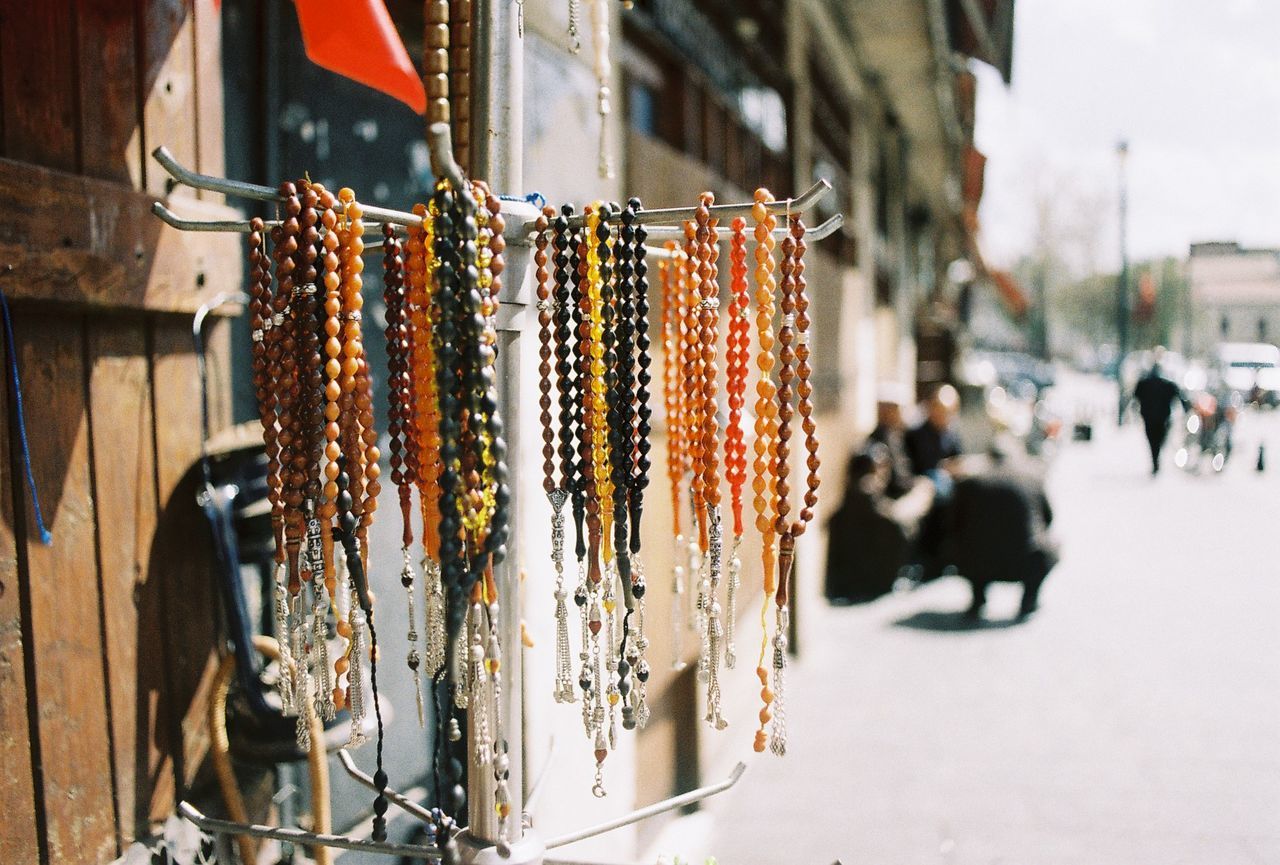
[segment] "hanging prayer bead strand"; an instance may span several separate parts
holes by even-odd
[[[752,213],[756,245],[754,255],[757,310],[757,388],[753,474],[753,504],[756,515],[756,525],[762,539],[762,567],[764,595],[760,618],[762,634],[757,674],[760,681],[763,706],[759,713],[760,725],[755,735],[754,750],[761,753],[769,743],[766,728],[773,716],[771,708],[775,695],[769,684],[769,669],[764,664],[769,645],[767,613],[777,589],[775,562],[777,501],[776,480],[777,458],[777,416],[776,389],[772,381],[774,336],[773,327],[775,282],[773,253],[776,218],[765,204],[774,198],[766,189],[757,189]]]
[[[734,538],[729,564],[725,622],[725,666],[731,668],[736,667],[736,651],[735,638],[737,611],[736,599],[741,577],[741,563],[739,551],[744,530],[742,496],[747,474],[745,434],[742,425],[747,373],[750,359],[748,310],[750,297],[748,289],[746,258],[746,220],[738,216],[731,223],[731,300],[729,315],[726,356],[726,384],[729,412],[725,441],[726,478],[730,483]]]
[[[460,402],[457,393],[458,334],[456,309],[460,286],[455,220],[461,215],[455,204],[455,195],[446,182],[439,181],[433,195],[434,280],[438,314],[432,330],[439,409],[440,438],[439,515],[439,561],[446,602],[446,633],[449,655],[456,655],[463,627],[467,600],[466,565],[461,540],[462,525],[458,509],[458,496],[460,483],[458,463],[461,428]],[[461,735],[453,700],[447,700],[448,709],[438,713],[440,729],[437,734],[437,770],[443,779],[444,807],[451,814],[460,814],[466,803],[466,794],[461,784],[461,769],[451,752],[456,751]],[[436,673],[437,686],[446,694],[458,687],[453,676],[453,663],[446,661]]]
[[[780,346],[779,355],[777,482],[778,507],[777,530],[779,537],[779,577],[776,597],[777,619],[774,654],[775,686],[776,697],[773,724],[770,731],[770,750],[779,757],[785,755],[787,740],[783,687],[787,641],[789,584],[793,567],[795,542],[813,519],[819,483],[816,429],[812,416],[808,337],[810,324],[803,263],[805,226],[799,216],[790,216],[788,235],[783,241],[781,308],[784,315],[778,338]],[[797,411],[801,416],[809,470],[803,502],[797,520],[787,521],[791,508],[789,492],[791,421]],[[791,404],[793,381],[797,400],[794,410]]]
[[[610,33],[608,0],[586,0],[589,4],[590,22],[592,29],[593,55],[593,66],[597,82],[597,111],[600,121],[598,172],[600,179],[611,179],[614,175],[611,152],[609,146],[608,125],[611,112],[611,89],[612,67],[610,56]]]
[[[554,272],[553,295],[550,300],[553,323],[555,370],[559,410],[558,453],[560,460],[560,487],[549,494],[553,512],[553,559],[556,572],[555,602],[556,636],[556,668],[554,699],[558,702],[571,702],[575,700],[568,628],[567,590],[564,584],[565,503],[573,493],[575,468],[574,435],[574,371],[570,361],[572,334],[570,328],[569,247],[568,220],[564,214],[556,215],[554,208],[544,208],[543,215],[551,220]]]
[[[452,133],[455,160],[465,175],[470,167],[471,114],[471,79],[472,7],[471,0],[452,0],[449,23],[450,69],[449,77],[451,106],[454,121]]]
[[[449,69],[450,65],[449,50],[449,0],[426,0],[424,7],[424,80],[428,99],[426,117],[428,126],[435,123],[450,123],[451,117],[449,94]]]
[[[707,191],[701,195],[696,214],[697,227],[695,237],[698,246],[699,312],[698,317],[701,352],[701,397],[700,422],[702,463],[704,475],[702,487],[707,510],[708,542],[706,571],[708,584],[707,621],[709,652],[707,721],[718,730],[728,725],[720,713],[719,667],[721,658],[723,635],[722,611],[718,596],[721,573],[721,526],[718,425],[716,418],[717,369],[716,354],[719,314],[718,284],[716,262],[718,255],[717,219],[711,216],[710,207],[714,202],[714,196]]]
[[[683,646],[686,572],[684,567],[686,543],[681,527],[682,493],[688,472],[688,458],[684,443],[686,420],[682,372],[684,339],[683,283],[681,278],[684,271],[683,255],[675,241],[667,241],[665,245],[668,255],[659,261],[659,272],[662,285],[662,328],[664,353],[663,374],[663,387],[667,429],[667,473],[670,485],[675,542],[671,584],[672,606],[670,618],[672,629],[672,669],[683,669]]]
[[[645,687],[650,673],[645,654],[649,644],[645,630],[645,597],[647,589],[641,557],[641,526],[644,492],[649,482],[651,442],[651,414],[649,386],[652,382],[649,328],[648,272],[646,240],[649,234],[643,224],[636,224],[631,242],[634,280],[631,291],[634,312],[635,386],[632,395],[635,425],[632,435],[634,454],[631,475],[627,480],[630,526],[630,550],[632,557],[632,591],[636,605],[632,640],[626,659],[636,680],[632,701],[632,714],[636,727],[646,726],[649,714]],[[628,212],[638,214],[642,209],[641,201],[636,197],[628,200]]]

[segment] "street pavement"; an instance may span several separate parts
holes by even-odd
[[[1012,621],[1020,589],[993,586],[985,621],[973,628],[959,615],[968,603],[967,584],[952,577],[860,607],[834,609],[810,602],[804,655],[792,666],[788,683],[789,753],[784,759],[758,756],[739,785],[684,821],[699,831],[665,832],[659,850],[696,863],[713,853],[721,865],[899,863],[1061,865],[1280,865],[1280,588],[1275,551],[1280,532],[1280,412],[1244,418],[1234,458],[1221,475],[1195,476],[1172,466],[1153,479],[1137,424],[1117,431],[1110,413],[1103,416],[1094,442],[1066,445],[1053,462],[1049,483],[1064,560],[1046,582],[1040,612],[1024,624]],[[1271,441],[1274,464],[1259,474],[1254,465],[1259,441]]]

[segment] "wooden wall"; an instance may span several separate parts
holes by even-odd
[[[214,0],[0,0],[0,286],[13,307],[14,344],[3,347],[19,359],[33,476],[54,542],[40,543],[17,445],[15,392],[7,370],[0,391],[0,863],[105,863],[172,810],[176,795],[190,782],[205,752],[202,696],[211,676],[217,617],[207,530],[195,503],[190,469],[199,452],[198,382],[190,332],[191,314],[207,297],[240,287],[241,255],[237,236],[179,234],[149,215],[151,202],[168,194],[166,175],[148,154],[163,143],[185,164],[213,174],[223,171],[223,141],[219,13]],[[211,324],[214,429],[229,423],[227,326]],[[185,215],[227,217],[227,206],[209,193],[173,190],[172,207]]]

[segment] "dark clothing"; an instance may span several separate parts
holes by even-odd
[[[961,454],[959,438],[949,429],[938,431],[928,420],[906,433],[904,442],[906,453],[910,460],[912,471],[915,475],[926,475],[938,468],[943,461]]]
[[[888,451],[891,463],[891,475],[886,493],[892,498],[898,498],[910,490],[913,484],[913,474],[911,461],[906,449],[905,432],[882,424],[876,426],[868,437],[868,442],[882,443]]]
[[[1163,377],[1158,369],[1153,368],[1137,383],[1134,393],[1143,421],[1151,455],[1153,474],[1159,471],[1159,457],[1168,434],[1174,403],[1181,403],[1185,408],[1187,401],[1179,387],[1172,381]]]
[[[1160,455],[1170,429],[1170,423],[1167,419],[1155,423],[1144,421],[1145,435],[1149,445],[1153,473],[1158,473],[1160,465]]]
[[[985,600],[986,586],[992,582],[1018,582],[1024,584],[1023,612],[1028,613],[1035,609],[1041,584],[1057,560],[1056,547],[1048,533],[1052,512],[1039,477],[1002,464],[982,475],[963,478],[956,483],[949,513],[948,544],[951,548],[952,560],[974,589],[974,610],[980,609]]]
[[[858,602],[872,600],[890,591],[901,567],[907,562],[908,542],[904,527],[890,516],[884,504],[886,497],[870,494],[856,485],[847,492],[844,502],[829,521],[825,595],[832,601]]]
[[[1141,415],[1148,427],[1156,424],[1167,425],[1171,417],[1174,404],[1181,403],[1185,405],[1186,401],[1177,385],[1169,379],[1163,377],[1158,370],[1153,369],[1136,384],[1133,398],[1138,402]]]

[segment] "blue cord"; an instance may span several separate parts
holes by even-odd
[[[35,517],[41,542],[46,545],[51,545],[53,538],[51,532],[46,528],[33,475],[25,419],[17,356],[9,306],[2,289],[0,290],[0,306],[3,310],[3,316],[9,356],[9,367],[13,385],[21,450],[27,482],[31,495]]]
[[[508,201],[523,201],[532,204],[540,209],[546,206],[546,198],[539,192],[536,191],[522,196],[502,194],[498,195],[499,200]]]

